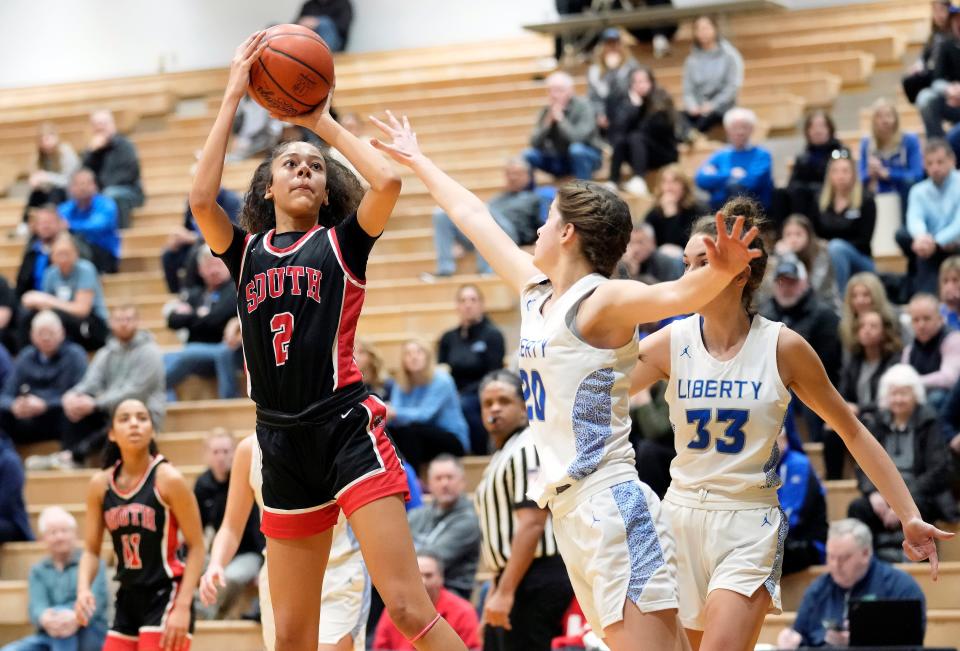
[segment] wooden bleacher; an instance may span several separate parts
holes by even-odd
[[[130,134],[140,153],[148,203],[133,214],[132,227],[124,233],[121,273],[103,279],[108,303],[135,302],[141,309],[144,322],[167,350],[180,344],[162,322],[160,308],[169,298],[160,272],[159,251],[171,229],[181,222],[194,151],[201,147],[215,115],[226,76],[224,68],[181,73],[7,90],[0,97],[0,190],[24,174],[35,149],[35,127],[46,119],[57,124],[66,140],[80,150],[85,144],[88,112],[101,106],[115,110],[121,130]],[[525,148],[534,117],[544,101],[543,79],[553,69],[543,61],[553,53],[552,41],[535,35],[482,43],[338,56],[337,110],[365,115],[389,108],[410,115],[426,152],[484,199],[501,189],[503,160]],[[929,4],[915,0],[787,12],[729,17],[723,28],[745,56],[746,72],[740,103],[755,110],[768,130],[794,132],[805,110],[831,106],[842,93],[864,88],[877,68],[899,65],[904,52],[923,42],[929,22]],[[375,249],[368,270],[369,285],[359,335],[376,343],[389,367],[397,363],[401,343],[412,334],[434,338],[452,323],[453,292],[462,281],[480,284],[494,320],[506,329],[511,347],[517,336],[516,300],[510,289],[496,278],[462,275],[425,284],[417,276],[433,269],[431,214],[434,205],[422,184],[404,171],[404,190],[388,230]],[[204,433],[216,425],[228,428],[239,437],[251,431],[255,417],[250,401],[187,400],[170,406],[158,445],[190,479],[199,474]],[[26,570],[43,553],[35,542],[0,548],[0,644],[25,632]],[[60,503],[83,522],[83,498],[91,470],[60,472],[28,472],[26,495],[33,525],[44,504]],[[945,564],[943,580],[934,586],[925,577],[926,566],[907,566],[927,591],[931,609],[928,643],[952,642],[960,637],[960,605],[948,589],[960,573],[957,564]],[[259,628],[250,622],[200,622],[194,649],[259,649]],[[636,55],[654,65],[660,84],[677,94],[690,30],[684,25],[678,33],[674,58],[655,62],[640,48]],[[857,489],[851,479],[826,484],[830,518],[843,517]],[[23,241],[0,240],[0,271],[10,280],[18,267]],[[245,190],[255,163],[228,164],[223,183],[235,191]],[[784,581],[785,607],[795,610],[799,591],[823,569],[814,569]],[[22,198],[0,198],[0,230],[10,230],[20,221]],[[707,143],[683,150],[681,163],[691,171],[719,145]],[[792,616],[769,617],[761,639],[768,642]],[[471,490],[485,465],[486,457],[465,459]],[[200,100],[200,115],[179,115],[174,111],[181,100]],[[941,547],[942,557],[960,561],[960,541]],[[902,121],[908,128],[918,126],[915,110],[905,106]],[[816,467],[822,463],[822,452],[815,446],[807,447]],[[459,261],[459,271],[473,272],[473,257]],[[575,71],[579,89],[584,89],[583,70]],[[864,116],[857,137],[870,126]]]

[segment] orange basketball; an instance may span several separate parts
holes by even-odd
[[[332,55],[326,43],[313,31],[303,26],[292,24],[283,24],[270,27],[263,36],[267,46],[251,69],[249,93],[258,103],[273,113],[283,116],[290,116],[308,113],[324,103],[334,82],[334,67]]]

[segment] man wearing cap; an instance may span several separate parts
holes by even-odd
[[[793,254],[782,256],[775,270],[773,296],[760,306],[760,314],[773,321],[781,321],[809,342],[823,362],[832,383],[836,384],[838,380],[841,354],[841,346],[838,335],[839,316],[817,297],[810,286],[805,265]]]
[[[818,297],[810,286],[806,267],[793,253],[781,257],[775,269],[772,297],[760,306],[759,313],[768,319],[782,322],[809,342],[823,363],[831,383],[837,385],[840,373],[841,345],[838,334],[839,316]],[[795,417],[805,422],[808,433],[814,440],[820,440],[823,429],[823,422],[817,414],[801,403],[795,403]]]
[[[923,119],[927,138],[944,137],[943,121],[949,121],[955,123],[960,122],[960,0],[950,0],[947,38],[938,49],[932,72],[932,84],[917,95],[916,105]]]

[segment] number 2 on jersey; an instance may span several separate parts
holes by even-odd
[[[294,324],[294,318],[291,312],[283,312],[273,316],[270,322],[271,330],[274,334],[273,341],[273,347],[277,366],[283,366],[288,359],[289,351],[289,346],[292,336]]]
[[[743,450],[746,436],[743,427],[749,419],[749,411],[736,409],[717,409],[715,423],[728,423],[723,434],[714,441],[717,452],[728,454],[737,454]],[[696,423],[696,437],[688,445],[688,449],[703,450],[710,447],[711,435],[708,429],[712,415],[712,409],[694,409],[686,411],[687,424]]]
[[[526,404],[527,414],[528,420],[534,420],[543,421],[545,417],[545,404],[546,400],[545,389],[542,379],[538,371],[533,370],[528,374],[526,370],[521,369],[519,372],[522,385],[523,397]]]

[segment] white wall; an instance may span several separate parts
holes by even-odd
[[[294,19],[302,0],[0,0],[0,26],[4,32],[0,44],[0,88],[94,79],[221,66],[228,64],[234,48],[247,34],[269,23]],[[524,23],[548,21],[556,17],[554,0],[354,0],[355,19],[349,45],[352,51],[378,50],[491,39],[521,33]],[[844,2],[833,0],[785,0],[791,6]],[[677,6],[708,4],[722,0],[674,0]]]

